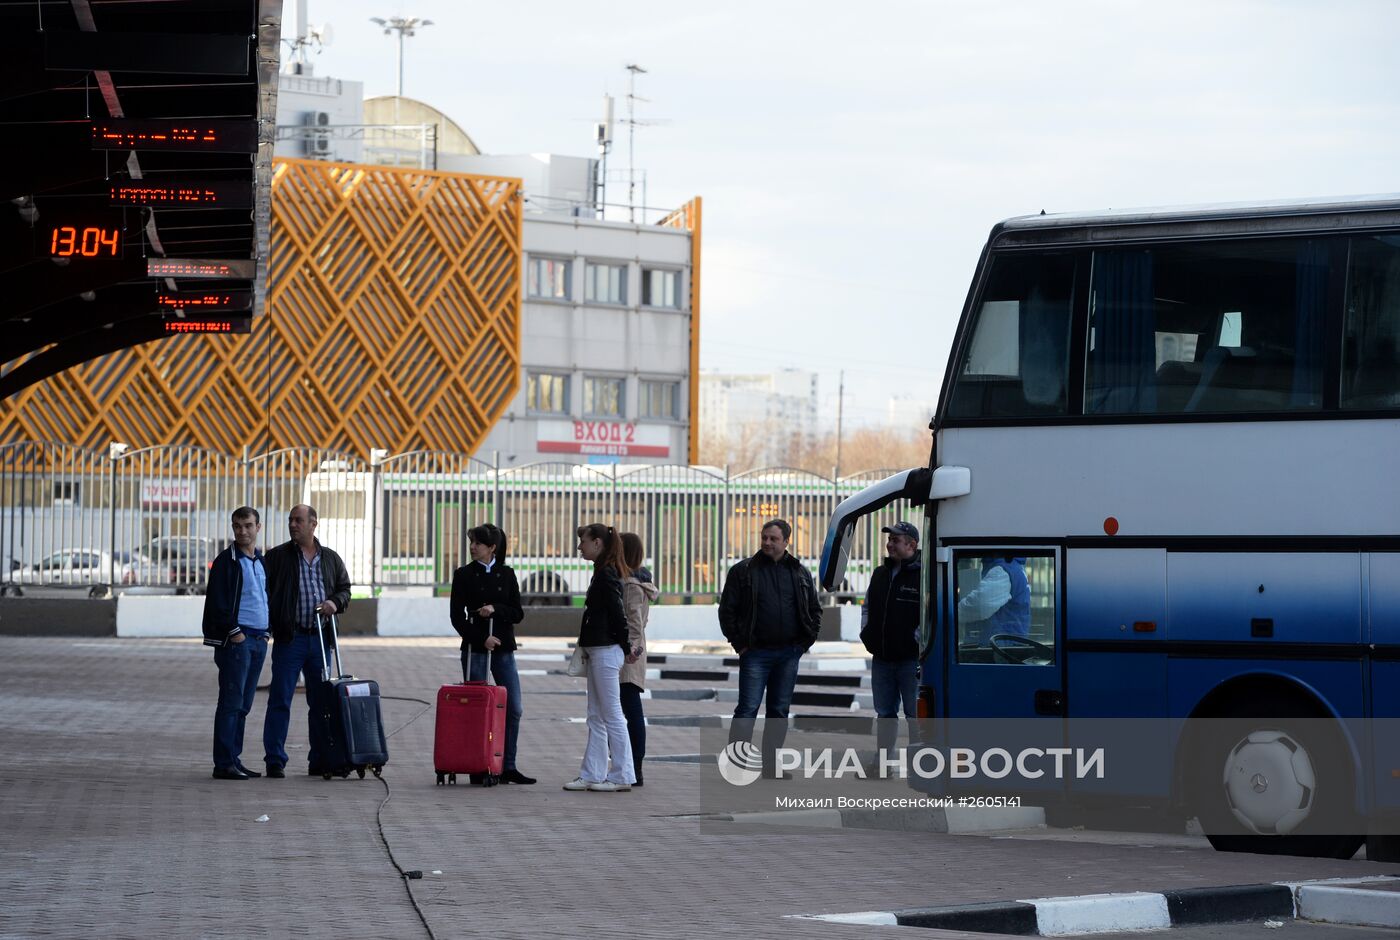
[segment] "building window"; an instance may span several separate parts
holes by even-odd
[[[623,403],[625,388],[625,379],[619,378],[595,376],[585,376],[584,381],[584,414],[591,416],[621,417],[623,413]]]
[[[556,300],[570,300],[570,278],[571,262],[563,259],[540,257],[533,257],[529,260],[528,273],[528,297]]]
[[[627,266],[622,264],[608,264],[588,262],[585,267],[585,302],[625,305],[627,301]]]
[[[655,269],[643,269],[642,274],[642,304],[646,306],[680,309],[680,272],[675,270]]]
[[[540,413],[569,414],[569,391],[570,377],[565,374],[543,373],[530,373],[527,380],[527,410]]]
[[[654,381],[644,380],[640,382],[638,417],[676,420],[679,416],[679,393],[680,383],[672,381]]]

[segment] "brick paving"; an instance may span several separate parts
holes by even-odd
[[[411,699],[431,700],[437,686],[461,674],[449,640],[346,639],[347,666],[382,683],[386,725],[394,730],[385,782],[291,777],[282,781],[215,782],[208,774],[215,678],[211,654],[196,641],[0,637],[0,721],[3,863],[0,867],[0,937],[428,936],[381,842],[376,816],[400,865],[426,873],[411,889],[436,937],[876,937],[885,929],[792,920],[785,916],[1027,897],[1400,873],[1400,865],[1216,854],[1172,839],[1145,843],[999,839],[899,831],[734,825],[683,818],[715,800],[694,763],[648,763],[645,788],[624,794],[568,793],[558,787],[576,774],[585,738],[583,696],[541,693],[582,688],[582,681],[561,675],[523,676],[526,715],[520,743],[520,769],[541,779],[537,787],[436,787],[432,764],[432,714]],[[695,728],[655,726],[647,734],[652,755],[695,753],[705,744]],[[653,700],[646,707],[656,715],[725,714],[728,703]],[[245,764],[259,766],[262,692],[250,722]],[[289,747],[295,768],[306,751],[300,702]],[[540,640],[531,649],[559,648],[559,641]]]

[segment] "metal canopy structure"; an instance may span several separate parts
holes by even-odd
[[[282,0],[44,0],[0,3],[0,400],[73,366],[117,350],[191,331],[245,332],[264,301]]]

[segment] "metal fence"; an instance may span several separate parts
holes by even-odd
[[[467,532],[474,526],[491,521],[508,533],[510,559],[530,603],[567,603],[585,591],[590,567],[576,554],[576,527],[597,521],[641,536],[648,564],[661,589],[675,599],[712,602],[731,564],[757,550],[762,522],[782,517],[793,525],[791,550],[815,570],[830,513],[840,500],[894,471],[874,470],[837,479],[786,467],[731,474],[723,468],[667,465],[541,463],[507,469],[458,453],[418,451],[394,455],[374,450],[370,461],[324,449],[298,448],[237,457],[195,447],[163,446],[133,450],[115,444],[105,453],[60,444],[23,442],[0,446],[0,576],[6,594],[39,585],[84,587],[99,595],[113,587],[201,591],[213,556],[229,543],[231,510],[247,504],[261,512],[265,547],[286,539],[287,513],[299,502],[316,507],[319,539],[343,555],[354,583],[362,589],[405,589],[444,593],[455,569],[469,560]],[[840,597],[862,594],[884,543],[878,529],[900,518],[918,519],[908,506],[897,504],[860,520]]]

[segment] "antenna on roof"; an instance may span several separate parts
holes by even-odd
[[[648,126],[666,123],[665,119],[639,119],[635,117],[634,107],[636,102],[650,103],[649,99],[641,98],[635,94],[635,83],[637,74],[646,74],[648,70],[636,64],[629,64],[624,67],[629,73],[629,82],[627,100],[627,118],[622,122],[628,125],[628,193],[629,221],[635,221],[636,199],[635,201],[636,174],[634,163],[634,143],[635,131],[638,126]],[[644,210],[646,201],[645,181],[643,181],[642,203]]]
[[[603,219],[606,213],[606,187],[607,159],[613,142],[614,98],[606,93],[603,97],[603,120],[595,124],[595,134],[599,156],[599,164],[596,172],[595,191],[595,202],[598,218]]]

